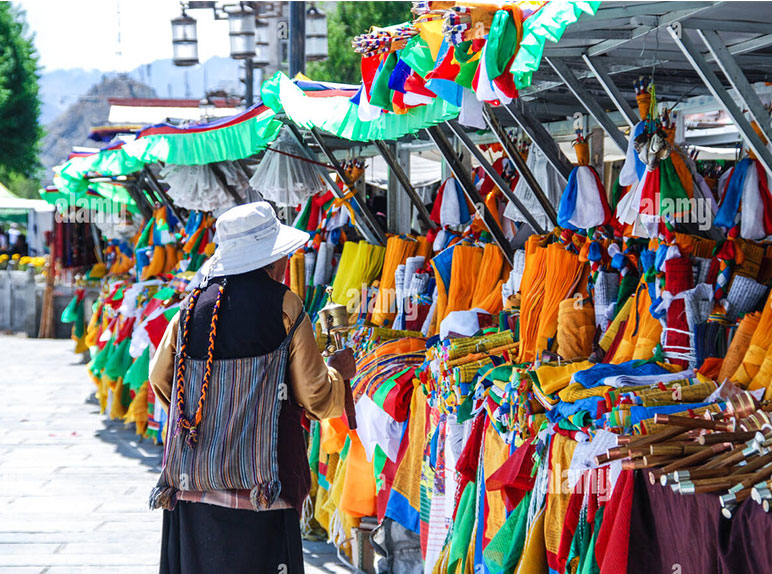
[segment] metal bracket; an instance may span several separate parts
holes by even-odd
[[[550,163],[564,179],[568,179],[573,166],[543,124],[538,121],[522,99],[517,99],[516,101],[504,107],[520,127],[536,146],[540,149]]]
[[[582,105],[604,129],[624,155],[627,150],[628,140],[608,115],[593,95],[588,92],[581,84],[574,74],[564,62],[558,59],[552,58],[546,58],[549,64],[555,71]]]
[[[385,245],[386,237],[365,202],[359,198],[357,193],[352,199],[359,210],[361,217],[357,219],[356,227],[369,242],[374,244]],[[313,127],[310,134],[322,150],[329,162],[346,185],[353,189],[353,184],[349,181],[345,171],[323,140],[320,133]],[[301,149],[308,159],[317,160],[312,156],[297,127],[291,121],[286,121],[285,125],[290,129]],[[323,176],[337,198],[342,198],[344,195],[327,171],[323,169]],[[368,224],[361,224],[362,219]]]
[[[557,225],[557,213],[555,208],[547,197],[538,181],[535,177],[525,161],[512,143],[505,131],[496,118],[492,108],[486,103],[483,108],[483,117],[494,135],[499,142],[505,149],[509,158],[512,160],[520,174],[531,189],[552,225]]]
[[[772,141],[772,125],[770,125],[770,113],[766,109],[729,50],[722,40],[717,32],[697,30],[698,34],[711,52],[726,78],[739,95],[742,101],[748,109],[768,141]]]
[[[513,263],[513,251],[501,228],[485,204],[474,185],[469,174],[461,162],[447,137],[437,125],[425,129],[430,138],[435,144],[443,157],[446,161],[468,199],[474,204],[478,212],[482,214],[483,221],[510,265]]]
[[[418,212],[419,216],[429,229],[434,229],[438,226],[431,219],[429,212],[411,183],[409,177],[392,153],[387,144],[381,140],[374,140],[373,142],[381,155],[398,180],[410,199],[411,202]]]
[[[456,120],[449,120],[446,124],[467,149],[477,160],[480,165],[486,173],[494,182],[501,191],[503,195],[517,207],[534,230],[542,235],[545,231],[532,215],[525,207],[520,200],[499,174],[488,161],[484,154],[479,150]],[[509,156],[509,148],[507,148],[507,153]]]
[[[588,67],[628,124],[633,129],[638,122],[637,116],[619,89],[613,81],[605,68],[595,60],[589,58],[585,53],[582,58]]]
[[[718,77],[711,69],[703,56],[691,41],[686,33],[680,34],[672,27],[667,27],[669,34],[712,94],[722,105],[736,125],[738,129],[768,173],[772,176],[772,152],[765,146],[732,98],[722,85]]]

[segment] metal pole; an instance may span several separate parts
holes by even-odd
[[[298,73],[305,73],[305,1],[291,1],[289,5],[289,74],[290,78],[294,78]]]
[[[210,169],[218,182],[223,188],[233,199],[237,205],[241,205],[245,203],[244,199],[227,183],[227,180],[223,173],[215,163],[208,164]]]
[[[390,150],[388,145],[384,142],[380,140],[374,140],[373,142],[407,194],[411,202],[418,212],[419,216],[430,229],[434,229],[438,226],[431,220],[429,212],[411,183],[409,178]]]
[[[486,104],[483,110],[483,115],[486,122],[497,139],[505,149],[509,158],[512,160],[520,174],[531,189],[552,225],[557,226],[557,213],[555,207],[553,206],[525,161],[514,146],[503,128],[499,123],[493,112],[492,108]]]
[[[453,149],[452,145],[439,126],[433,126],[425,130],[447,162],[456,179],[467,197],[482,215],[484,223],[509,263],[513,264],[513,250],[499,225],[485,204],[474,185],[470,175],[464,167]]]
[[[462,127],[453,119],[445,123],[462,143],[467,150],[475,157],[480,165],[486,173],[494,182],[506,198],[514,204],[523,215],[526,220],[536,233],[541,234],[545,232],[542,227],[525,207],[510,187],[503,179],[499,173],[495,170],[484,155],[464,131]]]
[[[542,123],[538,121],[533,113],[522,99],[518,97],[516,101],[504,107],[525,133],[542,152],[550,163],[566,181],[573,167],[571,163],[559,147],[552,136]]]
[[[125,187],[126,191],[136,204],[142,215],[145,219],[149,219],[152,215],[152,207],[148,202],[142,190],[142,188],[144,181],[144,175],[141,171],[136,181],[132,183],[128,183]]]
[[[682,29],[668,26],[668,32],[714,97],[720,102],[735,124],[756,156],[768,172],[772,176],[772,154],[755,132],[742,112],[722,85],[719,79],[711,69],[705,59],[688,37],[686,33],[682,33]]]
[[[615,84],[604,67],[595,60],[589,58],[586,54],[581,57],[588,67],[628,124],[633,129],[638,122],[637,116],[619,89]]]
[[[770,126],[770,113],[766,109],[729,50],[721,39],[717,32],[706,30],[697,30],[698,34],[714,56],[724,75],[739,95],[742,101],[748,109],[768,141],[772,141],[772,126]]]
[[[385,245],[386,237],[364,201],[360,199],[358,195],[354,195],[352,200],[360,211],[360,218],[357,218],[356,227],[369,242],[374,244]],[[353,189],[353,185],[348,179],[342,167],[318,134],[312,131],[312,135],[321,148],[330,163],[343,181]],[[297,127],[291,121],[286,121],[285,125],[289,128],[307,158],[316,161],[307,147]],[[322,169],[324,179],[325,179],[336,197],[340,198],[344,195],[326,169]],[[363,219],[366,224],[361,223]]]
[[[182,227],[186,226],[187,218],[183,216],[177,207],[175,206],[149,168],[145,166],[144,171],[145,177],[155,195],[159,196],[162,203],[167,206],[179,222]]]
[[[245,94],[246,107],[251,107],[254,103],[254,79],[253,74],[254,68],[252,59],[250,57],[244,61],[245,69],[245,73],[246,95]]]
[[[567,65],[559,59],[548,57],[547,61],[582,105],[595,119],[600,124],[623,153],[626,154],[628,141],[624,135],[618,128],[592,94],[585,89]]]

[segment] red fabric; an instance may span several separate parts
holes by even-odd
[[[685,332],[667,331],[665,341],[665,350],[674,346],[673,351],[682,352],[687,350],[680,347],[690,347],[689,328],[686,317],[684,299],[678,299],[671,302],[667,312],[667,328],[672,329],[677,329]],[[680,257],[671,259],[665,262],[665,288],[674,296],[684,291],[692,288],[693,277],[690,257]],[[673,359],[672,362],[685,368],[688,366],[688,361],[680,359]]]
[[[532,443],[534,439],[530,438],[513,452],[500,468],[490,475],[486,483],[487,488],[492,491],[500,490],[508,512],[513,511],[527,492],[533,489],[535,477],[531,475],[534,463],[532,458],[535,448]]]
[[[486,419],[483,412],[477,415],[473,422],[470,435],[458,459],[456,466],[460,478],[456,493],[454,508],[457,509],[461,494],[468,483],[476,480],[478,466],[484,431],[484,423]]]
[[[606,224],[610,221],[612,215],[610,207],[608,203],[606,195],[604,186],[598,174],[595,169],[591,167],[592,173],[596,181],[598,188],[601,192],[600,197],[604,213],[603,223]]]
[[[608,363],[612,360],[619,345],[621,341],[624,337],[624,332],[627,324],[627,320],[620,322],[619,329],[613,341],[608,350],[604,356],[603,363]]]
[[[430,219],[439,226],[441,223],[440,214],[441,210],[442,200],[447,180],[442,183],[438,190],[430,215]]]
[[[361,69],[362,79],[366,93],[370,94],[373,82],[377,71],[381,61],[381,54],[377,54],[370,57],[362,57],[361,62]]]
[[[548,554],[548,563],[550,567],[560,572],[565,572],[568,557],[575,532],[579,523],[581,509],[583,500],[582,487],[582,480],[574,488],[574,492],[571,493],[562,529],[558,553],[555,557],[555,564],[550,563]]]
[[[621,471],[612,495],[605,509],[601,526],[597,537],[595,549],[595,556],[600,569],[600,574],[626,574],[630,537],[630,521],[633,496],[634,471],[630,470]]]
[[[132,317],[127,319],[124,324],[120,328],[115,342],[117,344],[121,342],[127,338],[131,336],[136,318]]]
[[[502,74],[492,80],[496,87],[507,96],[511,98],[517,98],[518,94],[514,81],[514,76],[509,71],[515,57],[514,54],[508,63]]]
[[[436,94],[425,87],[425,80],[415,72],[412,72],[406,79],[404,86],[405,91],[428,97],[435,98]]]
[[[388,394],[384,400],[383,409],[398,422],[403,422],[407,420],[414,387],[412,382],[415,375],[415,369],[411,368],[403,374],[395,379],[395,385]]]
[[[311,197],[311,207],[308,220],[306,227],[306,231],[315,231],[319,225],[321,211],[324,204],[333,199],[333,195],[331,190],[327,190],[327,193],[318,193]]]
[[[166,314],[162,313],[147,323],[146,322],[145,329],[154,348],[158,346],[168,325],[169,321],[164,315]]]

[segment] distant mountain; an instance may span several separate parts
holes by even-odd
[[[202,64],[187,68],[175,67],[170,59],[162,59],[141,66],[124,75],[154,89],[158,97],[169,98],[198,98],[203,97],[207,90],[221,89],[234,94],[242,94],[244,90],[243,85],[238,79],[244,74],[239,68],[239,63],[229,58],[214,57]],[[96,70],[70,69],[44,72],[41,77],[40,84],[42,104],[41,119],[43,125],[48,126],[69,106],[76,102],[94,85],[100,82],[105,72]]]
[[[147,98],[157,97],[155,90],[150,87],[135,80],[124,74],[117,75],[102,75],[99,81],[66,107],[65,111],[47,126],[41,147],[40,160],[46,172],[43,178],[45,182],[51,181],[52,175],[51,167],[65,161],[74,146],[99,147],[97,143],[88,139],[89,131],[93,126],[107,122],[110,108],[107,98],[114,97],[124,97]]]
[[[88,139],[89,130],[95,125],[106,123],[109,115],[108,97],[129,97],[202,98],[208,90],[221,89],[233,94],[243,94],[244,86],[238,79],[244,74],[239,68],[239,63],[228,58],[213,57],[203,64],[188,68],[175,67],[170,59],[162,59],[139,67],[128,73],[121,74],[82,69],[56,70],[42,74],[40,82],[42,104],[41,117],[47,133],[42,142],[40,160],[46,170],[44,181],[49,182],[52,177],[51,168],[65,160],[73,146],[98,147],[102,145]]]

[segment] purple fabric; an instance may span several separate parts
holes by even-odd
[[[637,471],[631,515],[629,552],[627,574],[671,574],[676,571],[685,574],[744,574],[772,572],[772,516],[765,513],[760,505],[748,498],[735,511],[731,520],[722,516],[717,494],[682,495],[658,484],[652,486],[642,472]]]

